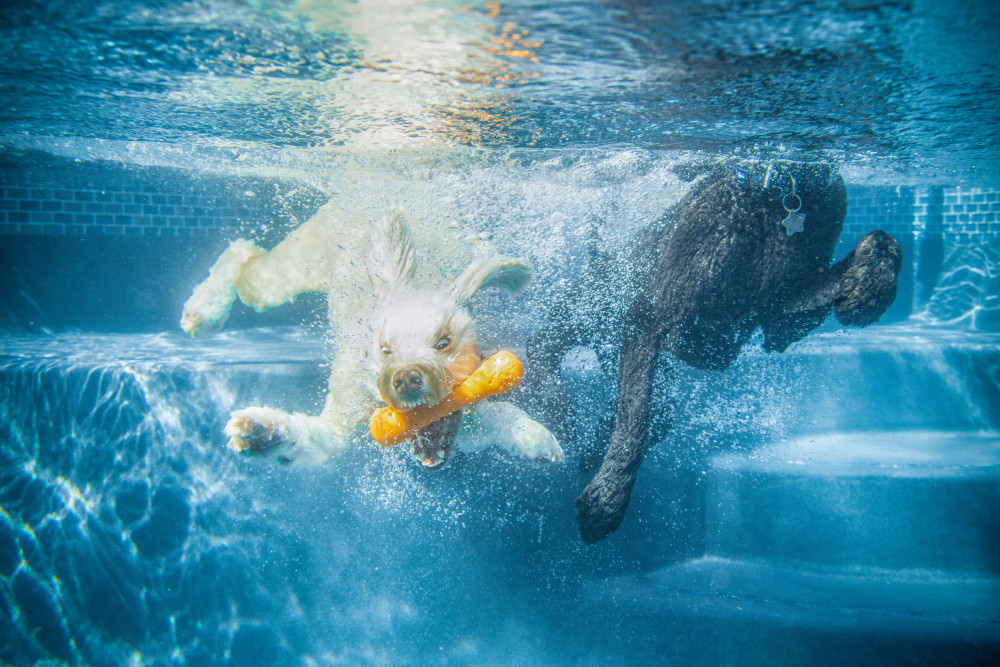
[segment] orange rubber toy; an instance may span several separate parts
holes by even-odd
[[[524,373],[522,365],[514,354],[502,350],[486,360],[478,369],[459,384],[440,402],[432,406],[418,406],[405,412],[399,411],[389,406],[378,409],[373,413],[370,423],[371,434],[378,443],[386,447],[391,447],[403,441],[416,431],[462,408],[486,398],[500,394],[516,387],[521,383]]]

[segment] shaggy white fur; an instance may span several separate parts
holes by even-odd
[[[477,256],[471,244],[457,240],[447,229],[407,228],[398,212],[392,211],[375,231],[339,223],[329,203],[269,252],[243,239],[230,243],[185,304],[180,327],[193,335],[223,324],[236,298],[259,311],[284,303],[305,292],[327,292],[334,353],[324,410],[317,416],[290,414],[271,407],[250,407],[235,411],[225,429],[232,445],[254,454],[274,456],[284,462],[319,463],[337,455],[365,429],[379,396],[399,410],[437,403],[457,384],[477,368],[482,359],[476,327],[466,305],[482,287],[499,287],[514,296],[530,279],[530,266],[517,259],[489,255]],[[534,461],[563,461],[563,452],[551,432],[510,403],[484,401],[466,410],[454,436],[455,447],[473,452],[494,444]],[[426,441],[411,452],[425,468],[440,468],[450,451],[450,441],[427,456]],[[417,262],[415,247],[419,245],[435,262]],[[445,279],[461,266],[467,267],[452,283]]]

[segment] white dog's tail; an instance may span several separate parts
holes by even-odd
[[[373,281],[376,293],[380,293],[392,285],[405,284],[412,280],[415,268],[415,254],[407,227],[399,210],[392,209],[387,214],[382,225],[373,233],[372,248],[369,257],[369,271]]]

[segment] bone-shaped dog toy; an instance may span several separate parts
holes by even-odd
[[[455,386],[445,398],[433,406],[418,406],[405,412],[399,411],[389,406],[378,409],[373,413],[370,423],[371,434],[378,443],[389,448],[406,439],[416,431],[462,408],[489,397],[503,393],[518,386],[522,380],[524,372],[522,365],[514,354],[502,350],[489,358],[474,372],[461,383]]]

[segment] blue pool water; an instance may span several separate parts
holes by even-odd
[[[995,664],[1000,657],[1000,209],[997,40],[1000,15],[990,2],[646,2],[173,1],[75,3],[16,1],[0,19],[0,664],[217,665]],[[897,301],[876,326],[847,330],[831,321],[783,354],[768,354],[756,338],[725,372],[698,371],[663,357],[655,385],[654,416],[675,405],[671,425],[654,417],[655,444],[643,465],[625,521],[610,538],[588,547],[578,535],[573,502],[601,460],[600,421],[611,409],[615,381],[584,347],[571,350],[558,375],[578,417],[566,425],[525,386],[511,399],[560,431],[566,463],[539,467],[495,451],[456,455],[441,473],[423,473],[404,454],[365,442],[329,466],[290,470],[226,451],[222,429],[232,409],[256,403],[311,413],[320,408],[329,358],[323,299],[308,297],[260,316],[239,305],[221,332],[193,340],[176,327],[183,302],[228,241],[243,236],[271,246],[328,200],[360,225],[399,205],[410,220],[453,221],[467,234],[529,259],[537,270],[531,288],[517,301],[486,294],[478,309],[486,343],[519,352],[597,250],[614,255],[688,189],[683,167],[699,159],[732,158],[834,161],[848,184],[848,216],[836,258],[846,255],[863,232],[882,227],[898,238],[905,254]]]

